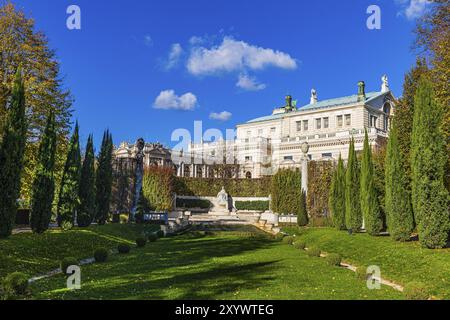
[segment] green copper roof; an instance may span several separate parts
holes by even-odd
[[[284,116],[306,111],[317,110],[333,107],[344,105],[348,105],[353,104],[358,102],[358,95],[349,96],[319,101],[317,103],[311,104],[306,105],[297,109],[298,110],[293,112],[287,113],[283,113],[261,117],[249,121],[246,123],[251,123],[264,121],[275,120],[283,117]],[[366,99],[365,103],[369,102],[369,101],[385,94],[381,92],[370,92],[366,94]]]

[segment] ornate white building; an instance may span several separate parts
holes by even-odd
[[[359,81],[357,93],[353,95],[319,101],[316,90],[312,90],[309,104],[298,108],[290,95],[286,96],[285,106],[275,108],[270,115],[254,119],[242,124],[237,125],[236,139],[191,144],[186,152],[172,151],[157,144],[147,144],[143,152],[147,155],[144,164],[149,165],[173,166],[179,176],[196,177],[214,177],[216,173],[213,169],[218,164],[225,164],[239,168],[231,172],[230,177],[255,178],[274,174],[279,168],[301,168],[303,155],[302,149],[306,142],[309,146],[307,156],[310,160],[337,160],[340,154],[346,161],[351,138],[355,138],[355,150],[362,150],[365,130],[368,131],[370,145],[376,149],[388,136],[389,126],[395,107],[396,100],[389,88],[387,76],[383,76],[381,91],[365,93],[365,82]],[[116,157],[121,158],[133,157],[134,146],[124,143],[116,151]]]

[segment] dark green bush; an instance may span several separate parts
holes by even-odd
[[[282,241],[286,236],[286,235],[282,233],[279,233],[274,236],[274,240],[278,241]]]
[[[97,263],[107,262],[106,261],[107,259],[109,254],[108,250],[105,248],[98,248],[94,253],[94,258]]]
[[[425,284],[421,282],[411,282],[406,284],[403,291],[406,298],[410,300],[428,300],[430,296],[429,290]]]
[[[306,243],[304,241],[300,240],[299,240],[294,243],[294,247],[298,249],[303,250],[306,248]]]
[[[8,274],[4,279],[2,283],[4,292],[7,296],[22,295],[26,293],[28,288],[28,280],[27,276],[23,273],[19,272],[13,272],[15,273]]]
[[[197,199],[185,199],[177,198],[176,203],[177,208],[185,208],[189,209],[193,208],[208,209],[213,206],[209,200]]]
[[[140,248],[145,246],[147,242],[147,239],[144,237],[139,237],[136,239],[136,243],[137,247],[141,247]],[[150,239],[150,236],[149,237]]]
[[[237,201],[235,202],[235,206],[237,210],[250,210],[261,211],[265,211],[269,210],[269,201],[257,200],[259,201]]]
[[[157,231],[156,236],[159,238],[164,238],[165,235],[163,231],[162,230],[158,230],[160,231]]]
[[[339,254],[331,253],[326,256],[326,262],[331,266],[340,266],[342,259],[342,258]]]
[[[290,245],[292,245],[294,242],[295,238],[291,236],[287,236],[282,239],[283,243]]]
[[[311,257],[320,257],[321,252],[319,248],[313,246],[309,248],[308,249],[307,254]]]
[[[67,257],[63,259],[62,259],[60,263],[60,267],[63,274],[66,274],[67,272],[68,267],[73,265],[77,265],[79,264],[77,259],[73,257]]]
[[[128,244],[119,244],[117,248],[119,253],[122,254],[128,254],[130,252],[131,248]]]
[[[272,178],[271,185],[272,207],[273,211],[280,214],[297,214],[300,212],[302,191],[301,186],[301,177],[300,172],[287,169],[280,169]]]
[[[142,191],[143,195],[147,202],[151,211],[171,211],[173,204],[173,194],[174,180],[173,169],[167,168],[152,166],[153,167],[146,168],[143,179]]]
[[[148,240],[149,242],[153,242],[157,241],[158,237],[158,235],[154,233],[152,233],[148,235]]]

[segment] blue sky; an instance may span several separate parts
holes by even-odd
[[[203,0],[155,1],[133,0],[123,1],[89,0],[14,0],[16,4],[36,20],[36,27],[47,34],[52,48],[56,50],[65,84],[72,92],[74,99],[74,118],[80,122],[82,140],[93,132],[97,146],[105,128],[111,129],[116,144],[125,141],[133,142],[141,136],[148,141],[159,141],[172,147],[171,134],[175,128],[193,129],[193,121],[202,120],[204,128],[232,128],[237,124],[270,113],[274,107],[283,105],[285,94],[292,94],[300,106],[308,103],[311,88],[317,89],[319,100],[357,93],[358,80],[364,80],[368,91],[380,91],[381,77],[385,72],[389,77],[390,86],[396,96],[401,96],[403,76],[416,60],[410,46],[413,42],[414,17],[420,15],[426,4],[423,0],[320,0],[314,1],[292,0],[270,0],[225,1]],[[81,30],[70,30],[66,27],[67,7],[74,4],[81,8]],[[375,4],[381,8],[381,30],[369,30],[366,25],[368,6]]]

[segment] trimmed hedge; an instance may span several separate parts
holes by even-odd
[[[261,211],[265,211],[269,210],[270,206],[270,205],[269,201],[259,200],[257,201],[237,201],[235,202],[235,206],[237,210],[250,210]]]
[[[130,252],[131,248],[128,244],[119,244],[117,248],[119,253],[122,254],[128,254]]]
[[[298,214],[301,209],[301,196],[302,192],[301,185],[301,177],[300,172],[287,169],[280,169],[272,178],[271,184],[272,206],[272,210],[279,214]]]
[[[342,262],[342,258],[339,254],[331,253],[327,255],[325,259],[328,264],[328,265],[333,266],[340,266],[341,262]]]
[[[67,270],[70,266],[74,265],[78,265],[79,264],[77,259],[73,257],[67,257],[63,259],[62,258],[60,265],[61,270],[63,274],[67,274]]]
[[[221,191],[222,187],[233,197],[267,197],[270,193],[270,186],[271,178],[269,177],[258,179],[229,179],[207,178],[196,178],[174,177],[174,192],[179,195],[188,196],[216,196]]]
[[[321,252],[319,248],[313,246],[309,248],[308,249],[307,254],[311,257],[320,257]]]
[[[295,238],[291,236],[287,236],[282,239],[283,243],[290,245],[292,245],[294,242]]]
[[[142,190],[144,198],[146,199],[150,210],[155,211],[171,211],[173,204],[173,196],[174,178],[173,170],[169,168],[155,167],[150,167],[145,169],[143,180]]]
[[[147,242],[147,239],[143,237],[139,237],[136,239],[136,243],[137,247],[140,247],[141,248],[145,246]]]
[[[298,242],[297,240],[294,244],[294,246],[296,249],[303,250],[306,248],[306,243],[304,241],[300,240]]]
[[[209,200],[197,199],[183,199],[177,198],[176,203],[176,207],[179,208],[192,208],[209,209],[212,205],[210,201]]]
[[[94,258],[97,263],[102,263],[107,261],[109,253],[107,249],[105,248],[98,248],[94,253]]]
[[[4,293],[6,297],[13,297],[17,295],[22,295],[26,293],[27,293],[28,285],[28,280],[27,276],[23,273],[19,272],[15,272],[6,276],[2,282],[2,285]]]

